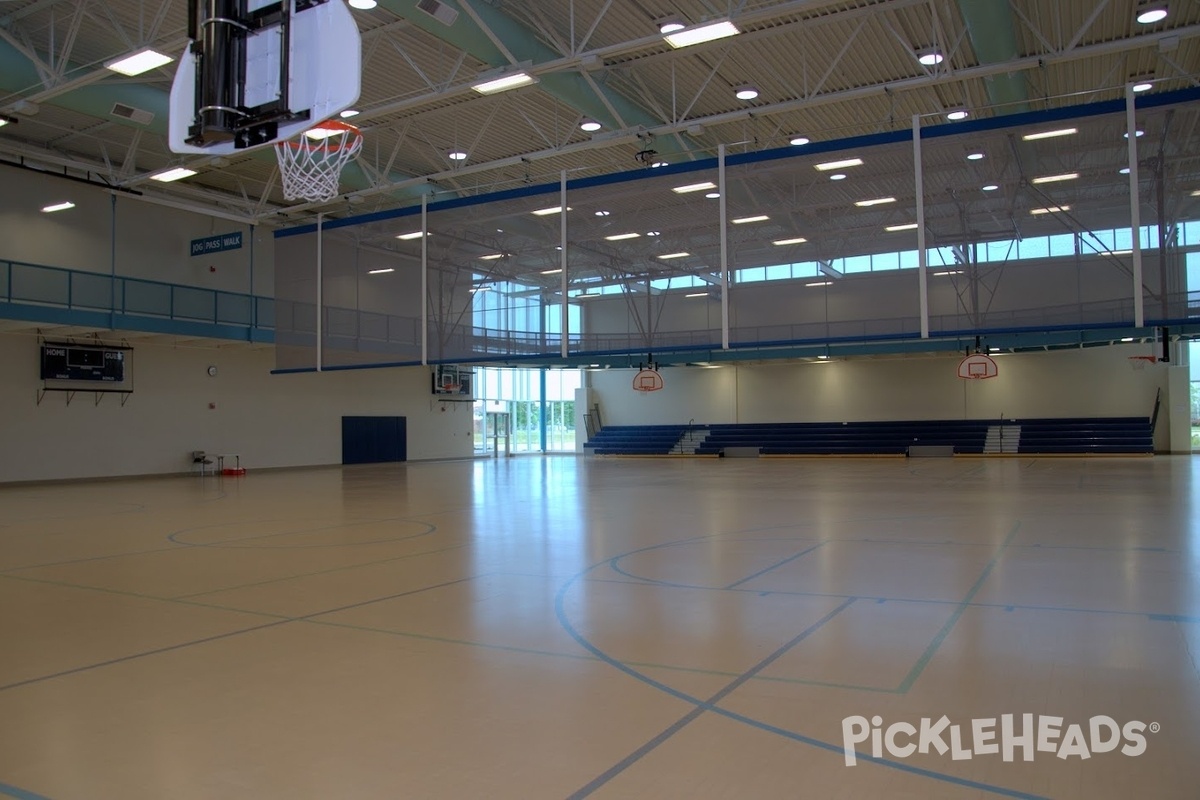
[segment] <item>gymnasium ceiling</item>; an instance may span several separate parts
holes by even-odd
[[[1154,24],[1137,23],[1135,0],[744,0],[444,0],[455,17],[450,25],[419,9],[430,0],[381,0],[375,9],[353,11],[363,38],[362,92],[354,121],[365,133],[364,151],[344,176],[341,197],[325,205],[284,202],[272,150],[221,157],[175,155],[166,146],[167,98],[175,64],[128,79],[108,71],[103,64],[147,45],[177,57],[186,44],[187,3],[182,0],[0,0],[0,113],[17,121],[0,128],[0,159],[141,192],[144,199],[248,221],[290,225],[322,213],[338,216],[412,205],[421,191],[454,197],[549,182],[639,168],[634,153],[651,148],[668,164],[713,156],[721,143],[734,153],[782,147],[798,133],[817,141],[907,128],[918,113],[938,122],[946,111],[962,105],[976,117],[1121,97],[1132,77],[1153,76],[1156,92],[1194,87],[1200,74],[1200,1],[1170,0],[1168,17]],[[734,37],[676,50],[664,43],[657,26],[671,17],[691,26],[727,17],[742,31]],[[487,97],[471,90],[479,76],[519,65],[539,79],[537,84]],[[148,180],[150,175],[177,164],[199,170],[192,178],[166,184]],[[142,123],[112,115],[115,102],[153,114]],[[922,65],[916,55],[927,47],[945,54],[940,64]],[[748,84],[760,91],[752,101],[737,100],[734,90]],[[602,124],[594,134],[579,129],[585,118]],[[468,153],[462,162],[447,157],[454,149]]]

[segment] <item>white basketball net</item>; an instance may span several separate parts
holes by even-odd
[[[361,151],[363,137],[357,127],[335,120],[328,120],[319,124],[295,141],[282,141],[275,144],[281,174],[284,197],[289,201],[304,200],[315,202],[331,200],[338,195],[340,174],[345,164]],[[310,133],[319,133],[319,138],[311,137]]]

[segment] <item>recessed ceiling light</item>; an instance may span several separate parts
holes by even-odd
[[[907,224],[898,224],[885,227],[885,231],[890,232],[899,232],[903,231],[914,230],[918,228],[918,223],[909,223]]]
[[[361,113],[358,109],[345,109],[339,113],[339,117],[344,118],[342,119],[355,117]]]
[[[741,32],[729,19],[720,21],[692,27],[680,29],[667,33],[663,38],[673,48],[680,48],[728,37]]]
[[[737,99],[747,101],[755,99],[759,96],[759,92],[757,88],[749,85],[738,87],[735,91],[735,96]]]
[[[368,270],[368,274],[383,274],[395,272],[395,268],[381,268],[379,269],[374,269]]]
[[[917,51],[917,57],[920,64],[927,66],[935,66],[943,62],[944,57],[940,50],[936,48],[930,47]]]
[[[966,109],[958,108],[947,111],[946,115],[947,119],[953,121],[960,121],[969,117],[969,113]]]
[[[657,161],[651,164],[651,168],[658,168],[667,166],[669,162],[663,161]]]
[[[675,253],[663,254],[656,257],[664,260],[682,258],[690,256],[690,252],[677,252]]]
[[[1193,190],[1190,194],[1190,196],[1195,197],[1200,197],[1200,189],[1196,189],[1198,190]]]
[[[481,94],[492,94],[528,85],[536,82],[536,78],[524,72],[517,72],[474,84],[471,88]]]
[[[549,207],[535,210],[529,213],[538,216],[544,216],[558,214],[562,212],[562,206],[556,206],[554,207]],[[568,212],[574,209],[567,207]]]
[[[1031,209],[1030,213],[1033,215],[1041,215],[1069,211],[1071,207],[1068,205],[1063,205],[1059,206],[1054,206],[1042,208]]]
[[[976,151],[967,154],[967,160],[974,161],[981,160],[985,158],[985,153]]]
[[[810,143],[810,138],[803,136],[795,136],[789,140],[789,144],[793,146],[802,146]]]
[[[1131,88],[1134,93],[1142,93],[1155,88],[1151,78],[1135,78],[1131,80],[1132,85]]]
[[[1168,8],[1166,3],[1160,2],[1143,2],[1138,5],[1136,13],[1136,21],[1142,24],[1152,24],[1160,21],[1168,16]]]
[[[720,192],[709,192],[704,195],[708,199],[716,199],[720,197]]]
[[[982,187],[982,191],[989,192],[998,190],[1000,187],[995,184],[989,184]]]
[[[377,0],[347,0],[349,6],[358,10],[371,10],[377,7]]]
[[[859,158],[851,158],[841,160],[822,163],[814,165],[818,171],[828,171],[862,165],[863,161]]]
[[[580,127],[584,132],[592,132],[600,130],[602,126],[600,122],[590,119],[586,119],[581,122]]]
[[[680,186],[671,188],[673,192],[681,194],[712,189],[716,189],[716,184],[710,181],[707,182],[697,183]]]
[[[1077,128],[1070,128],[1058,129],[1025,134],[1022,138],[1026,141],[1033,141],[1043,139],[1072,135],[1077,133]]]
[[[494,253],[492,254],[483,255],[478,257],[481,260],[494,260],[498,259],[503,258],[505,254],[501,253]]]
[[[173,58],[149,48],[145,48],[128,56],[105,63],[106,69],[128,76],[135,76],[172,62]]]
[[[65,201],[59,203],[48,205],[41,209],[42,212],[49,213],[65,210],[75,207],[74,203],[69,201]]]
[[[1119,170],[1119,174],[1126,175],[1130,174],[1131,171],[1129,167],[1124,167]]]
[[[195,175],[198,171],[182,167],[176,167],[153,174],[150,179],[162,182],[172,182]]]
[[[744,224],[765,221],[769,220],[769,215],[754,215],[756,216],[751,216],[733,219],[730,221],[734,224]]]
[[[467,159],[469,155],[465,152],[456,150],[448,152],[447,157],[451,160],[457,161],[461,161]]]
[[[617,234],[604,237],[607,241],[617,241],[641,237],[641,233],[632,232],[630,233]]]
[[[656,237],[661,235],[661,232],[656,230],[646,232],[646,236],[651,237]]]
[[[9,124],[10,120],[6,117],[0,116],[0,127],[2,127]]]
[[[395,238],[402,240],[411,240],[423,237],[422,236],[422,231],[416,231],[397,235]]]
[[[1032,184],[1042,184],[1072,180],[1076,179],[1080,176],[1077,172],[1036,177],[1031,180]]]
[[[805,243],[809,240],[803,237],[795,237],[791,238],[778,240],[774,240],[771,244],[778,246],[784,246]]]
[[[612,213],[606,210],[605,210],[599,210],[594,212],[594,216],[599,217],[604,217],[608,216]]]
[[[661,21],[659,24],[659,30],[661,34],[666,35],[683,29],[687,26],[678,19],[672,18]]]
[[[859,207],[868,207],[872,206],[892,203],[896,202],[896,198],[892,197],[885,197],[876,199],[856,201],[855,205]]]
[[[1141,129],[1137,129],[1135,132],[1135,137],[1141,137],[1145,135],[1145,131]],[[1128,139],[1129,137],[1128,131],[1123,134],[1123,138]]]

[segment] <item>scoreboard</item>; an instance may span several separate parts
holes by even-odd
[[[87,345],[52,343],[43,343],[41,347],[41,379],[95,382],[122,383],[125,379],[125,359],[127,348]]]

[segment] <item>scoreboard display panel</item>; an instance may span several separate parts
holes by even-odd
[[[55,343],[44,343],[41,347],[41,380],[59,380],[116,383],[120,383],[125,380],[125,348]]]

